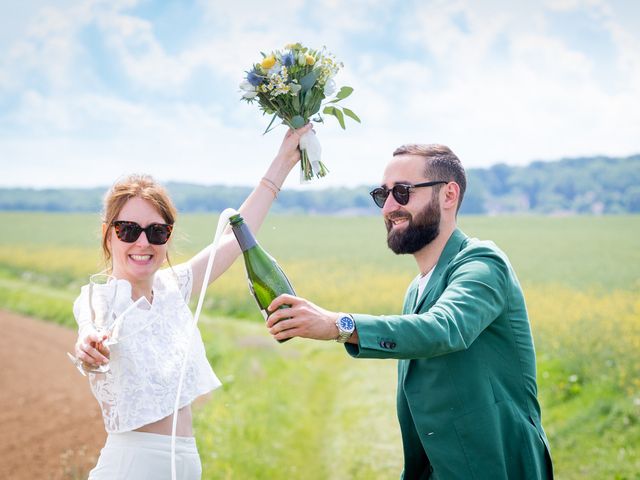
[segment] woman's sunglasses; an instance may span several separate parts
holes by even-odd
[[[411,189],[421,187],[426,187],[449,183],[446,181],[430,181],[432,182],[419,183],[414,185],[402,184],[396,184],[390,190],[385,187],[380,187],[373,189],[370,193],[375,203],[379,208],[383,208],[384,205],[390,193],[391,193],[396,201],[401,205],[405,205],[409,202]]]
[[[149,243],[155,245],[162,245],[168,242],[174,225],[155,223],[151,224],[144,228],[141,227],[138,223],[127,221],[116,221],[112,223],[118,239],[126,243],[133,243],[139,238],[142,232],[144,232]]]

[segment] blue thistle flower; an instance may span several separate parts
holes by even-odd
[[[292,52],[288,52],[282,56],[281,61],[282,65],[289,67],[293,65],[295,61],[295,58]]]
[[[254,70],[247,73],[247,77],[246,77],[248,82],[255,87],[259,86],[263,81],[263,77],[255,72],[255,70]]]

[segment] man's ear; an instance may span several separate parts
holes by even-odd
[[[455,182],[451,181],[443,187],[444,193],[443,208],[457,210],[460,192],[460,186]]]

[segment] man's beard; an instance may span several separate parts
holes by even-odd
[[[424,210],[408,220],[408,225],[401,231],[396,231],[392,230],[393,224],[390,219],[407,215],[399,212],[395,215],[391,215],[385,221],[388,233],[387,242],[390,249],[397,254],[412,254],[420,250],[431,242],[439,235],[440,213],[439,202],[436,196]]]

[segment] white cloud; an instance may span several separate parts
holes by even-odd
[[[578,155],[602,154],[623,155],[640,151],[640,112],[629,106],[640,104],[640,36],[621,16],[619,6],[602,0],[555,0],[536,4],[521,2],[516,8],[503,2],[436,1],[407,4],[387,0],[350,2],[349,8],[334,0],[288,0],[275,9],[264,8],[264,2],[203,2],[204,14],[185,49],[167,51],[152,20],[136,17],[130,8],[137,2],[124,0],[117,3],[98,0],[56,9],[52,7],[41,9],[24,36],[15,40],[0,66],[0,95],[11,94],[11,106],[0,111],[0,122],[11,134],[0,133],[0,159],[3,169],[2,184],[48,184],[58,177],[61,184],[106,184],[122,173],[140,169],[166,180],[247,184],[258,180],[277,147],[284,130],[261,135],[269,119],[260,115],[256,106],[240,103],[236,85],[260,53],[296,40],[312,46],[325,45],[346,64],[336,81],[356,88],[345,104],[357,112],[364,124],[349,123],[345,133],[330,116],[317,130],[331,175],[312,186],[378,184],[384,165],[395,147],[406,142],[436,142],[450,145],[467,166],[485,166],[497,161],[516,163]],[[617,72],[615,89],[598,83],[595,73],[599,65],[587,50],[576,51],[564,37],[549,32],[549,14],[574,11],[585,12],[612,35]],[[82,60],[91,46],[80,43],[78,34],[87,25],[97,25],[108,48],[108,59],[137,90],[145,93],[138,98],[115,87],[94,90],[90,79],[105,81]],[[203,102],[188,96],[192,78],[202,68],[216,77],[210,96]],[[52,175],[51,165],[65,176]],[[34,178],[33,167],[43,172]]]
[[[72,59],[77,50],[74,38],[73,19],[52,8],[44,8],[39,13],[35,21],[28,30],[25,38],[15,43],[9,50],[3,62],[3,71],[12,73],[12,81],[10,86],[14,88],[30,75],[43,75],[49,83],[57,88],[63,88],[69,86],[72,73]]]
[[[555,38],[539,28],[545,23],[541,12],[504,10],[496,17],[492,11],[457,2],[430,4],[417,11],[408,19],[407,40],[421,44],[435,59],[431,64],[432,74],[408,75],[409,83],[394,78],[395,74],[381,70],[375,84],[391,83],[412,92],[402,113],[416,133],[424,132],[425,141],[452,142],[452,146],[472,166],[498,160],[521,163],[536,158],[557,158],[568,155],[586,155],[594,153],[629,154],[640,147],[637,136],[623,134],[619,129],[619,124],[638,125],[638,115],[624,103],[640,97],[637,90],[620,96],[603,91],[593,78],[595,63],[584,54],[571,49],[561,38]],[[509,62],[491,63],[490,48],[500,38],[508,39]],[[454,15],[463,14],[468,28],[462,29],[454,20]],[[436,76],[444,78],[440,85],[425,85],[425,81]],[[640,56],[627,55],[630,62]],[[612,137],[622,141],[613,146]]]
[[[155,37],[153,31],[153,26],[150,22],[129,15],[116,12],[111,12],[100,15],[97,20],[103,30],[106,42],[116,56],[115,61],[120,64],[128,77],[139,85],[148,88],[162,90],[170,90],[180,86],[191,76],[193,66],[182,56],[172,56],[167,54]]]

